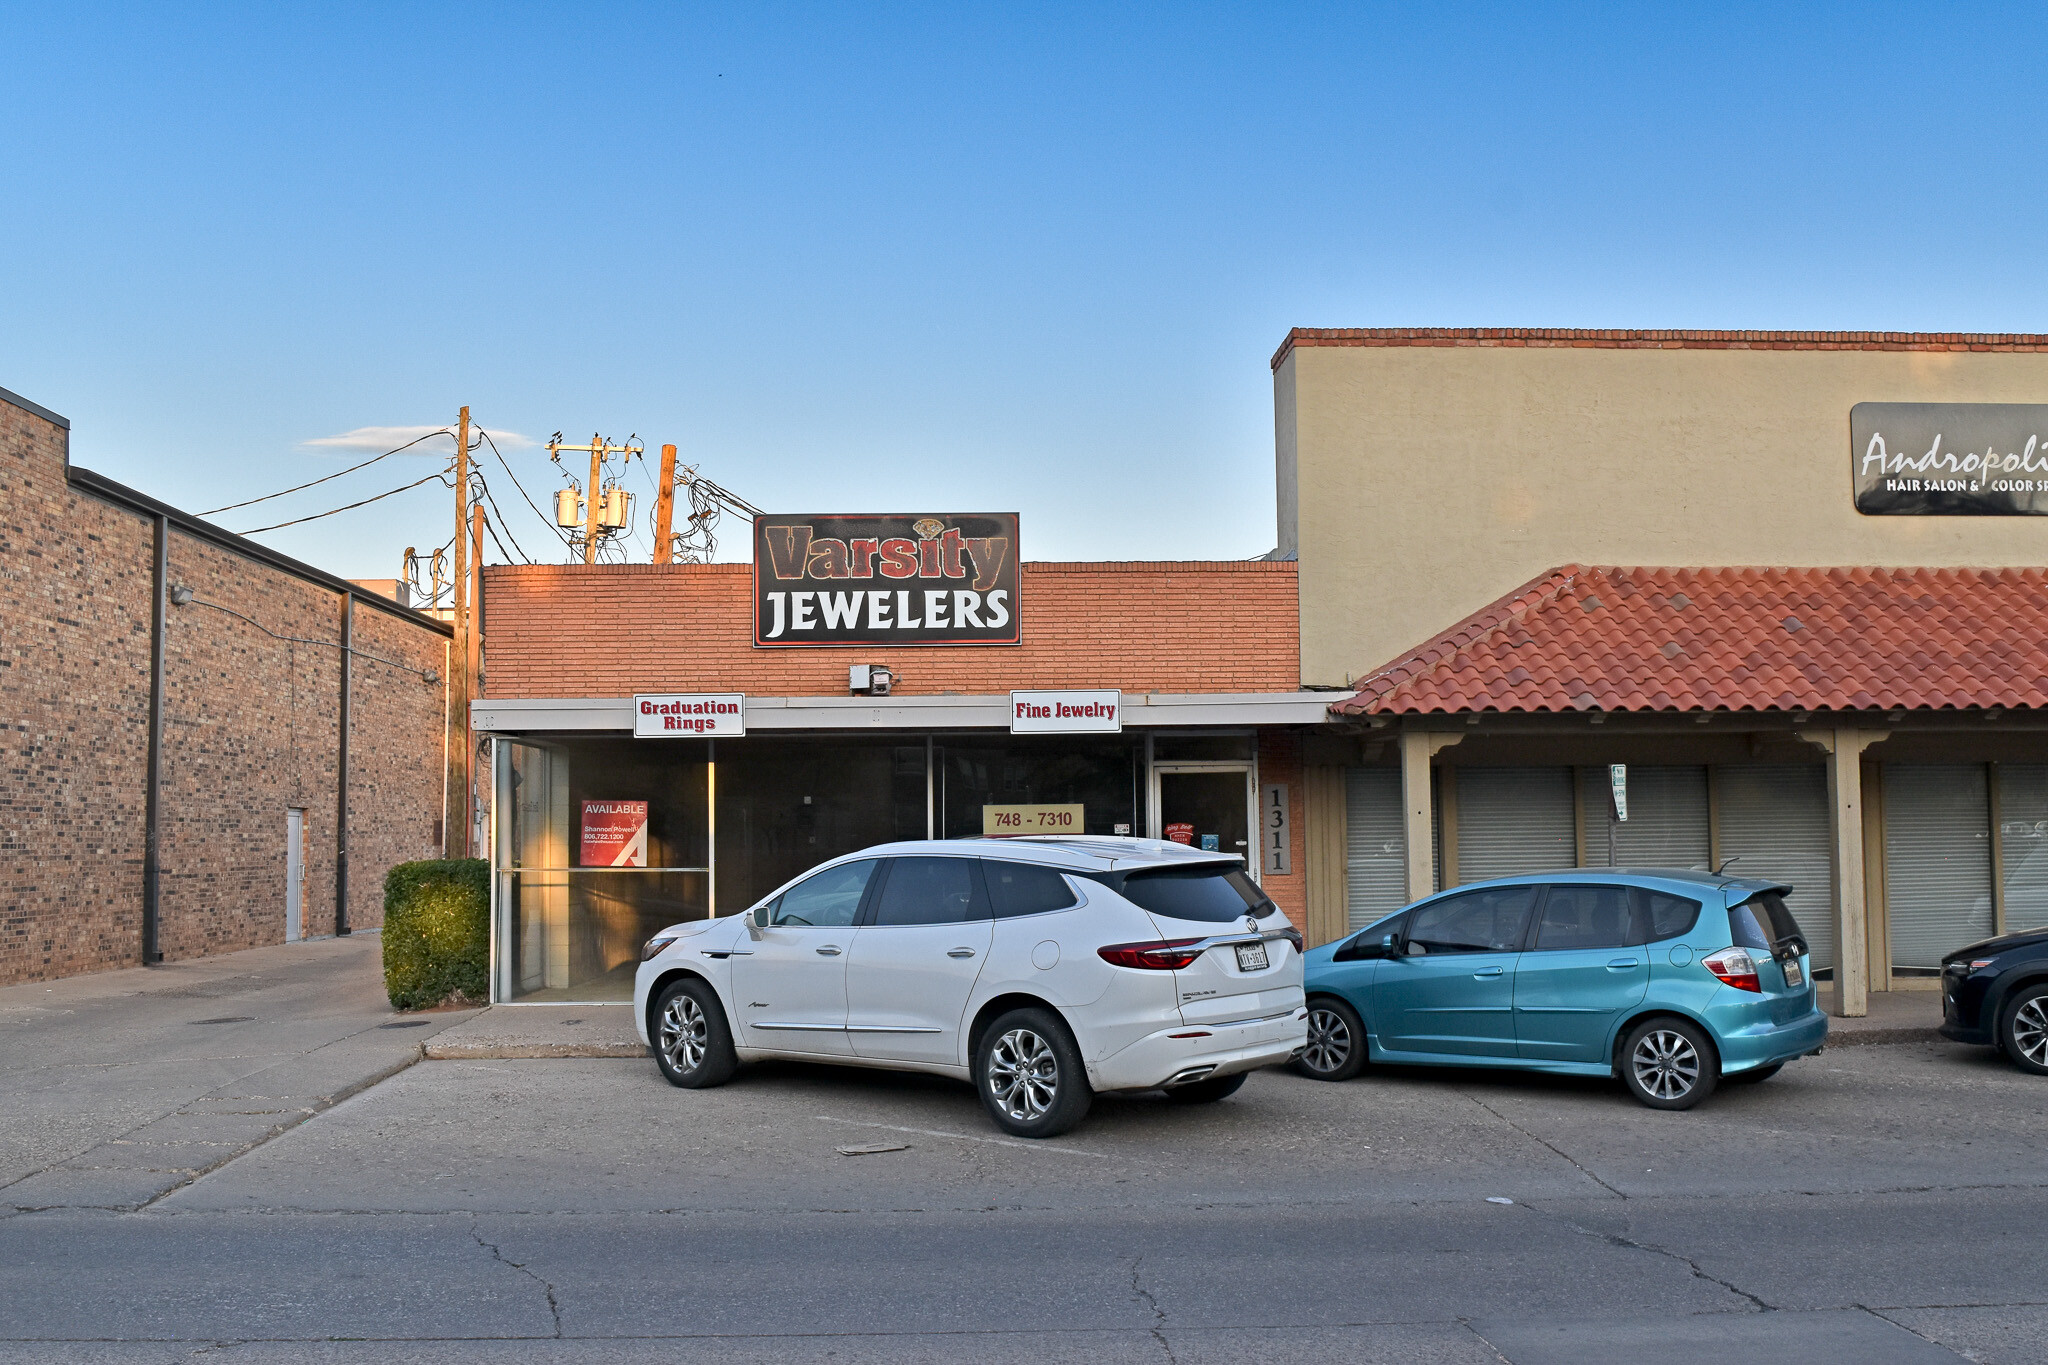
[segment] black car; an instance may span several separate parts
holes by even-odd
[[[1958,1042],[1999,1047],[2019,1068],[2048,1076],[2048,926],[1986,940],[1951,953],[1943,959],[1942,980],[1944,1019],[1939,1031],[1942,1036]]]

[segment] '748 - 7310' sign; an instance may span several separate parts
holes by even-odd
[[[756,519],[754,530],[755,643],[763,647],[872,644],[1012,644],[1020,642],[1017,514],[930,513],[891,515],[765,515]]]

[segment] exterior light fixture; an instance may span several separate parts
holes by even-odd
[[[886,696],[890,694],[895,678],[892,670],[882,665],[859,664],[849,666],[849,688],[851,693],[875,696]]]
[[[189,586],[181,585],[173,585],[169,591],[169,600],[172,605],[182,607],[191,603],[194,595],[192,590]]]

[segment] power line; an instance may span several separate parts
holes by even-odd
[[[491,448],[522,498],[534,512],[563,542],[566,547],[570,545],[569,538],[554,521],[540,510],[517,479],[510,466],[496,446],[488,431],[479,427],[478,431]]]
[[[412,441],[376,456],[359,464],[301,485],[246,501],[199,513],[200,516],[211,516],[285,496],[343,476],[361,469],[437,435],[452,434],[444,428],[437,431],[427,433]]]
[[[452,486],[447,479],[447,470],[442,470],[428,475],[414,482],[362,500],[323,512],[268,526],[239,533],[245,535],[252,535],[280,529],[333,515],[360,507],[409,490],[430,481],[442,481],[445,486]]]
[[[485,480],[479,472],[473,475],[485,500],[489,505],[498,524],[506,524],[503,512],[498,508]],[[518,543],[510,528],[506,525],[506,535],[518,551],[520,559],[529,564],[534,562]],[[493,540],[497,539],[494,531]],[[503,552],[502,543],[499,549]]]
[[[500,553],[508,560],[512,557],[506,552],[504,544],[499,540],[498,535],[493,522],[486,518],[485,524],[485,529],[492,542],[498,549]],[[523,550],[520,558],[525,558]],[[528,564],[533,561],[527,560]],[[514,543],[516,547],[516,539]]]

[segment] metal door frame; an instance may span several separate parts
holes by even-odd
[[[1242,855],[1249,873],[1255,882],[1261,881],[1260,862],[1249,855],[1259,829],[1258,810],[1258,767],[1256,758],[1231,760],[1174,760],[1149,762],[1147,766],[1147,820],[1148,838],[1163,839],[1163,815],[1160,777],[1168,775],[1241,772],[1244,776],[1247,843]]]

